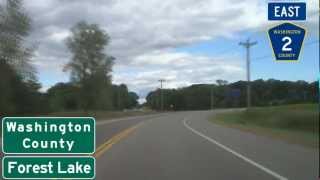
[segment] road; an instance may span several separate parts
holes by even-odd
[[[129,120],[115,121],[111,123],[98,125],[97,130],[97,144],[101,146],[96,154],[97,162],[97,179],[134,180],[142,180],[146,179],[159,180],[169,179],[175,180],[179,179],[188,180],[192,180],[199,179],[204,180],[208,179],[229,180],[233,179],[248,180],[296,179],[307,180],[318,179],[319,159],[319,151],[314,149],[309,149],[296,145],[284,143],[284,142],[216,125],[208,121],[207,117],[214,113],[209,111],[198,111],[196,112],[185,112],[171,113],[159,116],[150,116],[146,118],[138,118]],[[109,145],[104,143],[109,140]],[[110,142],[110,138],[115,140]]]
[[[315,149],[310,149],[276,140],[216,125],[208,121],[208,116],[214,115],[216,111],[191,111],[189,112],[181,112],[152,115],[121,119],[97,122],[97,149],[95,154],[97,166],[96,167],[96,180],[103,180],[107,179],[118,180],[211,180],[274,180],[279,179],[284,180],[288,179],[293,180],[309,180],[318,179],[319,159],[319,151]]]

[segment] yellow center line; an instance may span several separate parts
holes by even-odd
[[[126,129],[122,131],[114,136],[98,147],[96,151],[93,155],[96,158],[100,157],[103,154],[108,150],[115,144],[126,137],[144,123],[145,122],[142,122],[136,125]]]
[[[109,139],[107,140],[97,148],[95,154],[94,152],[93,157],[98,158],[102,155],[107,151],[115,144],[126,137],[131,133],[133,132],[139,127],[143,124],[145,123],[143,122],[141,122],[137,124],[122,131],[118,133]]]

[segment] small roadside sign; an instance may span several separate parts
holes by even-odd
[[[95,150],[95,119],[88,117],[77,117],[73,118],[67,117],[53,117],[55,118],[47,117],[5,117],[2,121],[2,149],[5,154],[93,154]]]
[[[287,22],[282,24],[281,24],[274,27],[268,30],[268,34],[275,58],[278,61],[297,61],[299,58],[304,39],[306,34],[306,30],[303,28],[299,26],[292,23]]]
[[[23,156],[7,156],[2,159],[2,169],[3,167],[2,175],[4,179],[95,179],[95,167],[96,165],[94,157],[78,156]]]

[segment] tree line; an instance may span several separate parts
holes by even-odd
[[[164,110],[204,110],[212,108],[241,107],[246,107],[246,93],[247,81],[240,81],[232,83],[222,80],[217,80],[216,84],[206,84],[190,85],[192,86],[176,89],[158,89],[149,93],[146,98],[146,104],[153,109],[160,110],[161,108],[161,92],[163,97],[163,106]],[[304,103],[314,103],[318,102],[319,93],[318,90],[318,82],[294,81],[282,81],[273,79],[265,80],[260,79],[251,82],[251,88],[252,106],[265,106]]]
[[[71,30],[71,34],[65,42],[65,43],[72,55],[71,60],[64,66],[64,71],[70,72],[70,82],[64,83],[57,83],[45,93],[40,92],[41,86],[36,75],[36,71],[31,62],[36,48],[34,44],[28,43],[27,39],[30,34],[32,27],[31,19],[28,15],[23,7],[22,0],[8,0],[0,6],[0,108],[0,116],[9,115],[36,114],[60,111],[81,110],[120,110],[137,106],[139,98],[135,92],[130,92],[125,84],[117,85],[112,85],[111,78],[112,66],[114,62],[115,58],[107,54],[105,48],[110,42],[110,36],[96,24],[89,24],[84,21],[77,23]]]

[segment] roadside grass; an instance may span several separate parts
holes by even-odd
[[[319,148],[319,119],[318,104],[300,104],[298,105],[292,105],[280,106],[266,107],[252,108],[248,110],[219,113],[210,118],[210,121],[216,123],[230,127],[235,128],[257,134],[264,135],[275,138],[281,139],[291,143],[299,144],[304,145],[310,147]]]

